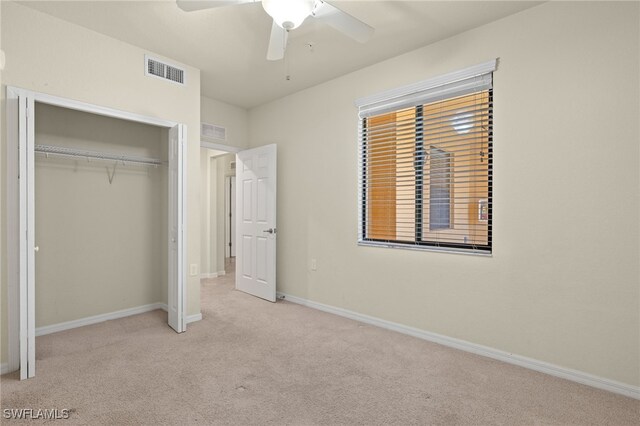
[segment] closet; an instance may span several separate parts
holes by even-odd
[[[35,103],[35,221],[37,254],[35,264],[35,317],[36,335],[46,334],[58,324],[145,306],[167,305],[167,155],[166,130],[157,127],[44,104]]]
[[[36,362],[36,336],[157,309],[168,311],[167,324],[178,333],[186,331],[185,215],[186,195],[186,126],[176,122],[85,103],[7,86],[7,195],[8,357],[8,371],[20,370],[21,380],[35,376]]]

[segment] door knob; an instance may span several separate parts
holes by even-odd
[[[276,228],[270,228],[268,229],[263,231],[263,232],[271,234],[275,234],[276,232]]]
[[[39,246],[35,246],[34,249],[35,252],[39,252]]]

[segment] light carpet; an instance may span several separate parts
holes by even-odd
[[[20,383],[15,372],[1,378],[1,408],[71,409],[71,416],[61,424],[219,424],[248,425],[267,424],[316,425],[440,424],[511,425],[555,424],[640,425],[640,402],[635,400],[468,353],[286,302],[270,303],[234,290],[232,274],[202,282],[202,321],[188,325],[188,332],[178,335],[166,325],[166,312],[156,311],[37,338],[37,377]]]

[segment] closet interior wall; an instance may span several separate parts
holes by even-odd
[[[167,303],[167,221],[168,199],[166,166],[134,166],[110,161],[90,160],[83,158],[65,158],[36,154],[35,173],[35,243],[39,248],[36,258],[36,328],[155,303]],[[36,103],[35,145],[47,145],[167,160],[167,131],[157,127]]]

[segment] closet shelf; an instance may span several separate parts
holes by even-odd
[[[79,158],[113,161],[121,162],[123,164],[129,164],[152,165],[156,166],[165,164],[167,164],[160,159],[128,155],[121,155],[117,154],[71,148],[49,145],[35,145],[35,152],[50,155]]]

